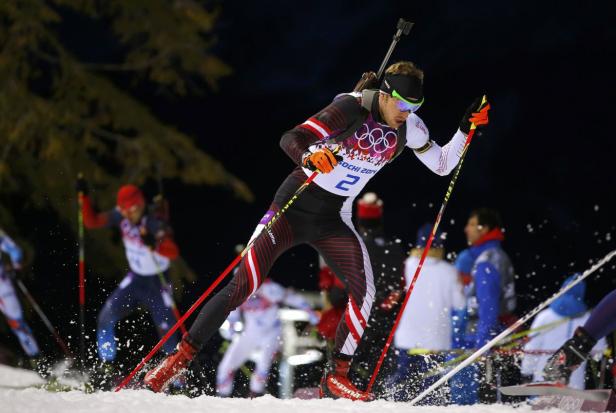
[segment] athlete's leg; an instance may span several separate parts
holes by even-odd
[[[231,395],[233,388],[233,383],[235,374],[238,368],[242,366],[248,359],[251,352],[255,349],[255,345],[260,339],[253,334],[247,334],[244,331],[241,335],[234,337],[217,368],[216,387],[217,394],[222,397],[227,397]]]
[[[256,291],[259,286],[266,277],[277,257],[293,245],[293,238],[291,228],[288,223],[285,216],[281,216],[273,225],[269,231],[256,239],[256,241],[243,257],[231,281],[219,292],[211,298],[201,310],[189,331],[190,340],[198,346],[205,344],[213,334],[219,328],[230,313]],[[278,208],[273,203],[271,208],[261,221],[260,227],[269,220]],[[253,238],[261,231],[258,226]]]
[[[364,243],[353,227],[350,214],[342,214],[342,221],[336,230],[335,234],[311,243],[317,249],[328,265],[347,287],[349,298],[345,312],[337,330],[334,351],[344,358],[349,359],[353,356],[364,332],[374,299],[375,288],[370,260]]]
[[[261,350],[257,359],[255,360],[256,364],[255,369],[250,381],[250,391],[255,395],[263,394],[265,391],[268,375],[274,358],[280,346],[280,329],[275,329],[261,337],[259,344]]]
[[[98,355],[100,359],[106,362],[110,362],[115,359],[117,348],[115,332],[115,324],[120,320],[135,310],[137,303],[135,288],[136,275],[131,272],[129,272],[112,293],[106,301],[101,310],[98,317],[97,328],[97,345]]]
[[[222,324],[231,312],[252,295],[267,276],[268,272],[278,256],[292,246],[294,242],[291,229],[284,215],[279,218],[265,234],[258,236],[260,230],[270,219],[278,208],[274,203],[261,221],[252,238],[255,242],[243,257],[231,281],[207,302],[201,310],[189,331],[183,338],[178,347],[178,351],[164,359],[158,366],[148,372],[144,379],[144,383],[152,390],[157,392],[162,391],[174,380],[183,374],[198,351],[210,338]]]
[[[616,289],[604,297],[593,311],[583,327],[578,327],[571,338],[561,346],[559,350],[550,357],[544,368],[544,379],[548,381],[555,381],[564,383],[568,383],[570,376],[588,357],[590,352],[597,342],[600,339],[616,328]]]
[[[583,327],[586,332],[596,340],[598,340],[604,337],[612,331],[616,330],[616,289],[604,297],[593,310]]]
[[[15,293],[14,288],[10,280],[0,278],[0,311],[4,314],[11,329],[17,337],[24,352],[30,357],[36,357],[40,351],[37,343],[28,324],[24,321],[22,308]]]
[[[139,302],[147,307],[154,322],[160,338],[177,322],[177,320],[172,310],[172,305],[173,301],[171,287],[165,277],[165,284],[161,284],[161,279],[157,276],[150,276],[146,277],[140,276],[139,284],[141,285],[138,292]],[[179,341],[179,337],[177,333],[171,336],[165,343],[162,348],[167,354],[173,353]]]

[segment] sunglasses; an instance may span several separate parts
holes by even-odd
[[[391,96],[396,99],[396,107],[402,112],[416,112],[420,108],[424,101],[423,96],[418,102],[412,102],[408,100],[403,97],[395,90],[393,90]]]

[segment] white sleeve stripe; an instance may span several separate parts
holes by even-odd
[[[317,132],[321,137],[322,138],[329,136],[329,134],[323,127],[319,125],[315,122],[311,120],[308,120],[302,124],[307,126],[311,129]]]
[[[258,287],[258,279],[257,279],[255,266],[253,253],[253,249],[252,247],[249,251],[248,256],[248,261],[250,270],[250,274],[252,277],[252,290],[250,294],[251,295],[255,293]]]

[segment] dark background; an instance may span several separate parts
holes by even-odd
[[[476,96],[486,93],[491,103],[490,124],[483,135],[473,141],[440,228],[447,233],[447,250],[454,252],[465,248],[463,229],[470,210],[485,205],[501,211],[506,229],[505,249],[511,256],[518,275],[519,311],[520,316],[550,295],[567,275],[587,268],[615,246],[613,158],[616,150],[613,136],[615,32],[608,2],[585,5],[575,1],[547,2],[466,2],[356,1],[344,0],[325,2],[216,2],[222,7],[216,54],[232,66],[235,73],[222,82],[219,93],[203,98],[171,99],[148,89],[140,92],[157,117],[194,137],[203,149],[223,161],[230,171],[246,181],[257,197],[253,204],[242,203],[223,190],[185,186],[172,181],[164,182],[176,237],[186,260],[200,276],[187,290],[179,305],[185,311],[233,258],[233,245],[247,240],[269,204],[276,189],[294,165],[278,146],[281,134],[326,106],[337,93],[350,91],[364,71],[378,69],[388,47],[400,16],[416,23],[409,36],[400,41],[390,61],[412,60],[425,71],[425,102],[419,113],[436,141],[444,145],[454,133],[464,111]],[[370,182],[366,189],[376,191],[385,202],[386,231],[410,246],[421,223],[435,219],[450,179],[433,175],[408,150]],[[32,289],[62,333],[77,345],[77,296],[72,237],[56,223],[39,224]],[[317,255],[308,247],[297,247],[282,257],[272,270],[272,277],[285,285],[316,290]],[[88,269],[88,324],[93,330],[98,310],[116,282],[97,277],[96,269]],[[589,304],[594,304],[614,286],[614,263],[598,276],[593,276],[588,288]],[[95,49],[76,43],[75,50],[91,60],[105,51],[104,43]],[[88,28],[68,20],[61,29],[67,37]],[[54,346],[38,321],[33,321],[37,334],[50,350]],[[149,196],[156,193],[155,178],[144,189]],[[147,345],[134,353],[137,357],[148,350]],[[130,330],[120,327],[121,334],[130,335]],[[118,75],[117,83],[127,81]]]

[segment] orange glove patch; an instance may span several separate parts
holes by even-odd
[[[472,113],[472,114],[469,120],[472,123],[476,126],[485,125],[489,123],[488,112],[490,108],[490,104],[488,104],[483,107],[477,112]]]
[[[304,158],[303,166],[310,170],[317,171],[321,173],[328,173],[332,171],[334,167],[338,164],[338,160],[331,150],[327,148],[321,148],[315,152],[308,155]]]

